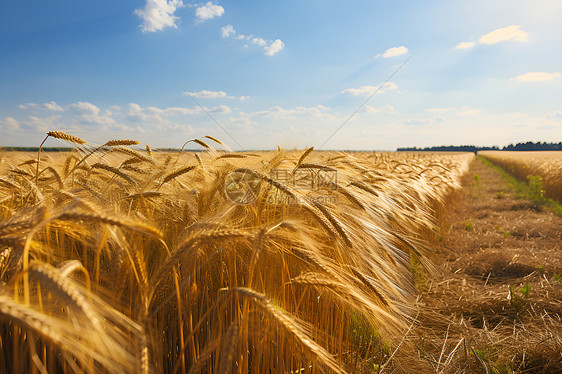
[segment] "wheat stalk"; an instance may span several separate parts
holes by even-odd
[[[198,233],[182,243],[160,267],[153,276],[154,286],[156,286],[165,276],[169,274],[173,267],[180,263],[181,259],[196,246],[203,243],[208,244],[217,241],[221,241],[229,239],[237,239],[248,238],[252,235],[250,233],[238,230],[223,229],[221,230],[216,230],[209,232]]]
[[[141,161],[152,163],[154,161],[150,158],[145,156],[139,152],[133,149],[125,147],[119,146],[115,146],[111,148],[112,153],[113,152],[117,152],[129,155],[140,160]]]
[[[240,329],[238,322],[233,322],[229,327],[225,335],[221,340],[220,359],[218,367],[218,373],[223,373],[228,374],[230,371],[232,363],[234,359],[234,355],[236,351]]]
[[[102,213],[92,212],[77,212],[72,212],[62,213],[50,218],[50,220],[71,221],[76,221],[80,220],[94,222],[99,222],[122,227],[137,231],[142,233],[160,238],[164,235],[160,230],[141,222],[136,222],[106,215]]]
[[[164,178],[162,183],[160,184],[162,185],[196,168],[197,166],[195,165],[191,165],[193,166],[187,166],[179,169],[169,174],[165,177]]]
[[[134,140],[124,139],[114,139],[108,141],[101,146],[105,146],[110,147],[118,146],[122,146],[137,145],[141,143],[139,142]]]
[[[241,287],[237,288],[227,289],[227,291],[235,292],[250,299],[255,301],[257,305],[261,306],[263,310],[277,322],[279,326],[283,328],[288,334],[294,338],[313,355],[320,364],[325,366],[335,373],[343,373],[345,372],[340,363],[335,360],[332,355],[310,337],[306,332],[301,323],[279,308],[274,306],[267,296],[248,288]]]
[[[110,172],[120,177],[126,181],[133,185],[136,185],[136,182],[131,177],[120,170],[112,166],[100,163],[96,163],[92,165],[92,169],[96,169],[96,168],[105,170]]]

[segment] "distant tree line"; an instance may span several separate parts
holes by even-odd
[[[0,151],[10,151],[31,152],[36,152],[40,149],[37,147],[14,147],[8,146],[10,147],[0,147]],[[72,151],[73,148],[67,147],[43,147],[41,152],[67,152]]]
[[[466,152],[475,152],[489,150],[516,151],[562,151],[562,142],[557,143],[535,142],[528,142],[524,143],[511,144],[500,149],[498,146],[486,147],[479,147],[471,145],[453,146],[437,146],[421,148],[413,147],[398,148],[397,151],[407,151],[411,152],[428,151],[440,152],[443,151]]]
[[[556,143],[536,142],[538,143],[529,142],[524,143],[518,143],[515,145],[511,144],[507,146],[502,148],[502,150],[511,151],[540,151],[544,150],[553,151],[558,151],[562,150],[562,142]]]

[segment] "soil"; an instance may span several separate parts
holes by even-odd
[[[438,252],[431,259],[436,267],[418,284],[417,319],[407,341],[416,346],[417,360],[410,356],[403,359],[411,360],[400,367],[405,372],[509,373],[513,372],[562,373],[562,217],[537,209],[532,202],[519,199],[500,174],[477,158],[472,163],[469,171],[462,180],[462,188],[450,199],[445,211],[435,246]]]

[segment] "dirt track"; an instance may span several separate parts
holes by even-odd
[[[549,213],[536,210],[531,202],[519,199],[497,172],[476,158],[463,181],[463,188],[449,202],[436,245],[438,254],[432,259],[436,266],[436,271],[419,284],[418,311],[417,323],[408,340],[416,346],[418,359],[401,366],[404,372],[508,373],[512,372],[562,373],[562,278],[562,218]]]

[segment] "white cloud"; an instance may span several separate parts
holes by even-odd
[[[400,47],[393,47],[386,50],[382,55],[383,58],[387,58],[399,56],[407,53],[408,51],[408,49],[407,48],[403,46],[398,46]]]
[[[198,98],[214,99],[215,98],[226,98],[227,96],[226,92],[222,91],[200,90],[202,91],[196,92],[184,92],[185,95],[189,95]]]
[[[61,112],[63,111],[63,108],[58,105],[57,105],[55,101],[49,101],[51,102],[41,104],[31,103],[21,104],[17,107],[20,109],[28,109],[32,108],[35,109],[39,109],[48,111]]]
[[[234,27],[230,24],[229,24],[221,28],[221,33],[222,37],[228,38],[230,37],[237,40],[246,40],[251,43],[259,46],[262,48],[265,55],[272,56],[284,49],[285,45],[279,38],[273,41],[268,41],[258,36],[240,34],[235,31]],[[247,48],[247,43],[243,46]]]
[[[529,34],[520,29],[521,25],[513,25],[497,29],[490,32],[482,36],[479,40],[480,43],[491,45],[505,41],[513,40],[523,42],[527,40],[528,35]]]
[[[527,82],[548,81],[557,78],[561,77],[561,74],[558,72],[549,73],[545,72],[529,72],[515,77],[511,79],[520,82]]]
[[[272,56],[283,49],[285,45],[284,44],[280,39],[277,39],[270,44],[265,46],[264,49],[264,54],[267,55]]]
[[[71,111],[82,114],[92,115],[96,115],[99,114],[100,110],[97,106],[88,102],[75,102],[77,103],[70,104],[68,107]]]
[[[478,114],[482,111],[477,108],[473,108],[466,105],[458,107],[440,107],[430,108],[426,109],[426,112],[435,113],[440,113],[444,115],[445,113],[456,116],[469,116]],[[443,119],[442,117],[436,117]]]
[[[96,129],[114,129],[123,128],[124,125],[117,123],[113,118],[113,113],[106,109],[102,114],[100,108],[93,104],[88,102],[76,102],[67,106],[65,110],[65,115],[63,118],[63,122],[77,126],[85,125],[94,127]]]
[[[255,37],[253,38],[252,38],[251,42],[258,45],[263,47],[267,45],[268,43],[263,38],[259,37]]]
[[[203,113],[204,110],[210,113],[217,113],[222,114],[232,112],[231,108],[225,105],[221,105],[213,107],[196,107],[192,108],[178,107],[159,108],[154,106],[142,107],[135,103],[130,103],[128,106],[128,110],[125,117],[129,120],[137,122],[167,123],[168,118],[179,115],[193,115]]]
[[[221,33],[222,37],[226,37],[225,38],[236,34],[236,32],[231,24],[229,24],[221,28]]]
[[[562,120],[562,111],[556,111],[547,115],[546,118],[556,120]]]
[[[462,107],[463,110],[461,110],[456,113],[454,113],[458,116],[469,116],[477,114],[479,114],[481,110],[477,108]]]
[[[20,122],[26,129],[30,129],[41,132],[46,132],[55,129],[60,129],[61,119],[62,115],[54,115],[47,117],[41,117],[41,118],[34,116],[29,116],[28,120]]]
[[[178,28],[176,23],[180,18],[174,15],[175,11],[183,6],[183,2],[180,0],[147,0],[145,7],[141,9],[137,9],[133,12],[142,19],[141,30],[144,32],[153,32],[161,30],[167,27]]]
[[[425,110],[429,112],[434,112],[438,113],[447,112],[452,110],[455,108],[445,107],[438,107],[434,108],[429,108]]]
[[[331,109],[323,105],[317,105],[312,107],[308,107],[298,106],[294,108],[286,109],[279,106],[274,106],[265,110],[259,111],[254,112],[249,114],[249,116],[262,116],[270,118],[285,118],[289,117],[294,118],[297,116],[309,116],[317,118],[329,118],[333,117],[327,112]]]
[[[224,114],[229,113],[233,110],[231,108],[225,105],[221,105],[213,107],[210,108],[204,107],[206,111],[210,112],[211,113]]]
[[[473,42],[461,42],[454,47],[457,49],[466,49],[471,48],[476,44]]]
[[[383,113],[381,112],[391,113],[395,112],[395,108],[390,105],[384,105],[380,107],[375,107],[368,105],[366,105],[363,109],[364,112],[369,113]]]
[[[0,119],[0,125],[3,129],[10,130],[15,130],[19,129],[19,125],[17,120],[16,119],[12,117],[6,116],[4,119]]]
[[[387,91],[397,90],[398,88],[396,84],[392,82],[387,82],[381,87],[380,85],[378,86],[365,85],[358,88],[352,88],[346,89],[341,92],[343,94],[349,94],[355,96],[367,96],[372,94],[380,88],[377,94],[381,94]]]
[[[412,118],[404,121],[404,124],[409,125],[422,125],[430,123],[431,121],[427,119],[416,118]]]
[[[237,97],[228,95],[223,91],[202,90],[198,92],[185,92],[182,94],[187,95],[197,98],[208,99],[226,98],[229,99],[236,99],[242,101],[246,100],[250,98],[249,96],[241,96]]]
[[[216,5],[209,1],[204,5],[197,7],[195,13],[196,17],[201,21],[202,21],[222,16],[224,13],[224,9],[221,5]]]

